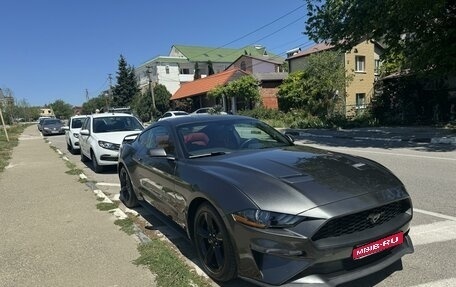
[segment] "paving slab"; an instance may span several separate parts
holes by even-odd
[[[51,149],[38,132],[35,126],[29,126],[20,138],[19,144],[13,151],[9,166],[0,175],[0,224],[1,228],[0,237],[0,287],[27,286],[156,286],[154,282],[155,276],[146,267],[134,265],[132,261],[139,257],[137,239],[119,230],[118,226],[113,223],[116,219],[114,215],[96,208],[97,200],[93,192],[84,184],[80,183],[78,175],[70,175],[65,173],[68,169],[58,153]]]

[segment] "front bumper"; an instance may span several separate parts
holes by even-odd
[[[103,149],[101,154],[99,155],[98,160],[98,164],[101,165],[117,165],[118,157],[119,154],[118,151],[114,151]]]
[[[293,228],[287,229],[255,229],[233,221],[230,225],[239,256],[239,276],[246,280],[262,286],[334,286],[363,277],[381,270],[397,261],[406,254],[413,253],[413,245],[408,234],[411,217],[411,202],[409,212],[399,214],[393,219],[368,229],[331,237],[313,240],[312,237],[331,219],[305,221]],[[366,244],[399,232],[404,232],[404,243],[394,247],[358,260],[352,259],[352,252],[355,247]],[[347,216],[340,202],[321,207],[324,214],[335,210],[342,211],[343,217]],[[408,203],[406,198],[404,202]]]

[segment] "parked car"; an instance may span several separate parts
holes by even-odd
[[[51,135],[55,135],[64,134],[64,132],[65,134],[64,125],[61,120],[53,118],[46,118],[48,119],[43,119],[41,125],[41,132],[44,136]]]
[[[85,162],[91,160],[94,172],[102,172],[105,166],[113,165],[117,165],[119,147],[126,135],[139,134],[144,128],[138,119],[130,114],[118,113],[102,113],[100,114],[94,114],[87,116],[79,132],[79,143],[80,147],[81,161]]]
[[[228,281],[238,276],[263,286],[279,285],[300,286],[309,283],[334,286],[376,272],[397,261],[404,255],[414,251],[409,235],[412,207],[411,199],[401,181],[384,167],[368,159],[294,144],[292,139],[260,121],[248,117],[223,115],[214,117],[201,115],[196,117],[178,117],[154,123],[133,139],[124,142],[120,151],[118,173],[121,185],[121,199],[127,207],[135,207],[144,200],[183,226],[194,245],[203,270],[216,281]]]
[[[213,107],[205,107],[196,110],[191,113],[191,115],[199,115],[216,114],[221,114],[226,115],[227,113],[223,111],[219,111]]]
[[[188,115],[188,113],[184,111],[168,111],[162,115],[163,116],[159,118],[158,121],[169,118],[180,116]]]
[[[37,123],[37,127],[40,132],[42,131],[42,125],[44,120],[46,119],[50,119],[52,117],[42,116],[44,117],[39,117]]]
[[[88,116],[84,115],[76,115],[78,116],[74,116],[69,119],[68,126],[64,127],[65,131],[65,137],[67,145],[67,149],[72,153],[74,153],[80,150],[79,141],[79,132],[85,119]]]

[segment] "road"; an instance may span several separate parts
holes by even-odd
[[[301,139],[295,143],[303,144],[364,157],[377,161],[391,170],[403,181],[413,200],[415,211],[411,231],[411,236],[415,246],[415,253],[404,257],[402,263],[404,270],[390,274],[390,269],[366,278],[352,283],[346,286],[398,286],[417,287],[456,286],[456,276],[453,268],[456,264],[456,201],[456,150],[444,146],[419,143],[381,142],[362,140],[315,138]],[[97,187],[113,197],[119,194],[119,184],[115,168],[109,169],[100,174],[95,174],[91,169],[91,163],[81,163],[79,154],[73,155],[67,151],[63,136],[54,136],[47,139],[59,149],[91,179],[97,182]],[[188,242],[184,239],[185,235],[174,225],[151,208],[146,206],[143,210],[139,210],[140,214],[166,234],[191,261],[196,262],[194,255]],[[241,286],[250,287],[254,285],[238,280],[229,284],[225,284],[220,286],[227,287]]]

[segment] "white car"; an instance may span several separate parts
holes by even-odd
[[[163,116],[159,118],[158,121],[168,118],[179,116],[189,115],[188,114],[188,113],[184,111],[168,111],[162,115]]]
[[[79,116],[74,116],[70,118],[68,125],[68,126],[64,127],[65,131],[65,137],[67,145],[67,148],[71,153],[75,153],[80,150],[79,141],[79,132],[85,119],[88,116],[84,115],[77,115]]]
[[[79,132],[79,141],[81,153],[81,161],[85,162],[91,160],[93,169],[97,173],[102,171],[105,166],[117,165],[119,148],[124,138],[128,135],[139,134],[144,128],[140,121],[135,117],[129,114],[119,113],[103,113],[88,115]]]
[[[189,115],[199,115],[216,114],[221,114],[226,115],[227,113],[223,111],[219,111],[216,109],[212,107],[205,107],[196,110]]]

